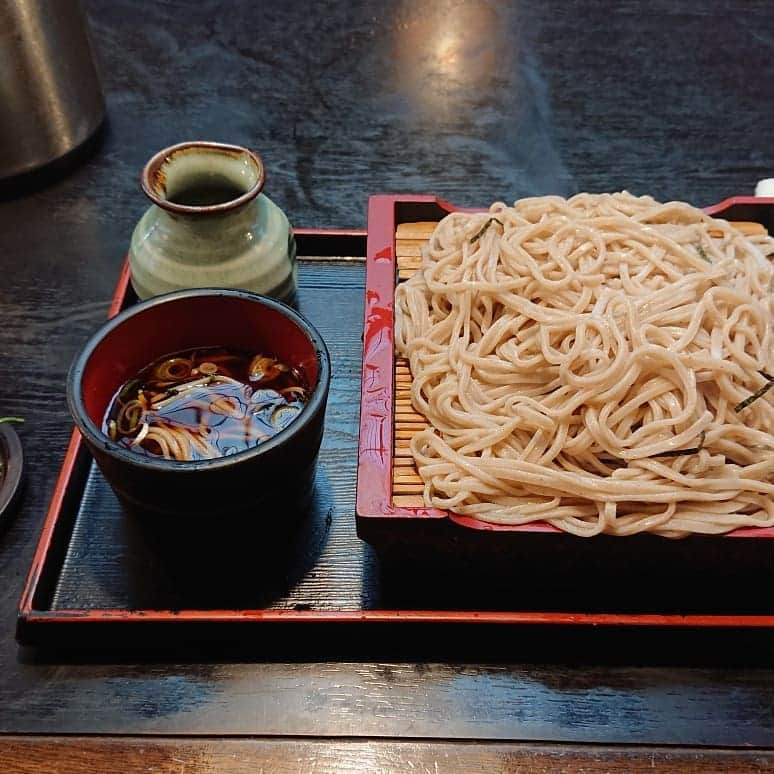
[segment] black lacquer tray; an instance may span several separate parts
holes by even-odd
[[[263,514],[255,523],[193,523],[187,526],[145,522],[127,517],[75,433],[64,461],[20,604],[17,637],[21,644],[82,649],[98,647],[195,646],[213,641],[223,645],[254,637],[305,643],[320,656],[323,638],[338,642],[343,624],[354,628],[350,642],[434,643],[436,647],[481,647],[481,628],[470,624],[487,624],[488,640],[507,624],[508,638],[515,636],[512,624],[531,624],[530,630],[571,631],[618,628],[637,630],[636,641],[665,628],[697,631],[708,626],[730,632],[737,627],[771,629],[774,617],[765,582],[768,551],[749,567],[733,566],[713,577],[686,573],[683,568],[639,564],[636,575],[627,574],[627,562],[600,564],[592,553],[543,552],[519,567],[489,554],[483,562],[473,549],[454,556],[436,555],[420,542],[389,541],[388,550],[366,544],[356,533],[355,508],[367,252],[378,244],[362,231],[296,231],[300,267],[298,306],[325,338],[331,353],[333,376],[312,504],[302,516],[298,531],[280,545],[264,540],[266,524],[289,516],[282,513]],[[135,302],[125,265],[118,282],[111,315]],[[417,219],[417,201],[395,197],[397,219]],[[770,205],[761,213],[746,208],[733,215],[766,220]]]

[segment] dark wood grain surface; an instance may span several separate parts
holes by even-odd
[[[751,193],[757,180],[774,175],[774,115],[769,100],[774,64],[774,9],[769,2],[496,3],[492,2],[358,3],[142,2],[86,0],[108,102],[109,124],[90,156],[58,179],[4,185],[0,207],[0,355],[0,412],[26,416],[21,432],[27,456],[27,487],[23,505],[0,538],[0,732],[360,735],[702,745],[774,745],[774,671],[767,648],[749,649],[746,637],[707,641],[698,636],[679,650],[659,632],[584,635],[583,648],[569,632],[542,649],[519,631],[510,633],[496,652],[474,636],[465,641],[464,654],[428,653],[419,640],[395,651],[352,637],[342,647],[346,660],[314,658],[314,634],[303,634],[306,656],[264,658],[259,651],[148,660],[108,651],[79,658],[19,651],[13,638],[16,606],[71,426],[64,402],[64,375],[72,357],[103,318],[134,223],[146,207],[138,187],[139,168],[154,151],[178,140],[204,138],[251,145],[263,155],[268,169],[267,191],[298,226],[364,226],[368,193],[389,192],[435,193],[463,206],[526,195],[622,189],[706,205],[732,194]]]
[[[122,771],[162,774],[225,772],[232,774],[267,772],[274,774],[304,774],[311,771],[321,774],[411,772],[462,774],[478,771],[518,774],[566,774],[570,772],[597,774],[618,770],[639,774],[656,770],[676,774],[727,771],[745,774],[774,770],[774,752],[759,749],[741,750],[676,749],[653,747],[564,746],[545,744],[397,741],[373,741],[302,739],[249,739],[227,740],[212,738],[197,739],[89,737],[54,739],[16,736],[0,740],[0,753],[6,774],[27,774],[55,771],[59,774],[99,774],[115,770],[118,760]]]

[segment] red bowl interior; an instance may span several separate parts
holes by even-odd
[[[315,346],[302,327],[280,310],[249,297],[213,294],[188,296],[164,301],[145,308],[126,318],[106,333],[97,343],[86,362],[82,378],[82,395],[86,412],[97,428],[101,428],[103,418],[112,398],[120,387],[153,361],[165,355],[196,347],[229,347],[245,351],[270,353],[285,363],[302,369],[311,388],[316,388],[318,377],[318,364]]]

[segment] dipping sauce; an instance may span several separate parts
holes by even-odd
[[[208,459],[231,455],[256,446],[272,437],[286,427],[299,415],[308,399],[310,390],[301,370],[283,363],[268,353],[243,352],[225,348],[199,348],[166,355],[149,365],[121,387],[113,398],[103,421],[103,432],[115,441],[136,453],[182,461]]]

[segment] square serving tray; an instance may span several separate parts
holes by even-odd
[[[347,625],[382,642],[383,624],[413,624],[412,631],[426,635],[471,624],[530,624],[532,629],[587,626],[689,629],[695,627],[774,627],[774,608],[762,594],[751,593],[749,574],[769,567],[770,550],[750,553],[754,560],[733,588],[746,587],[748,593],[711,595],[690,590],[667,597],[643,584],[637,593],[619,594],[612,583],[592,594],[580,589],[572,569],[596,560],[571,543],[568,551],[551,547],[556,564],[566,570],[535,579],[528,562],[519,569],[486,560],[487,546],[477,555],[475,537],[493,533],[454,524],[445,514],[396,508],[389,503],[392,444],[392,290],[395,281],[394,240],[395,223],[437,219],[450,208],[432,197],[378,196],[369,203],[369,231],[296,230],[300,266],[299,307],[324,336],[332,355],[333,376],[313,500],[298,532],[286,546],[263,545],[260,525],[194,525],[184,531],[163,523],[147,524],[126,516],[75,431],[71,437],[18,608],[17,640],[26,645],[91,649],[104,645],[126,648],[236,642],[249,632],[261,639],[272,633],[297,643],[299,624],[315,624],[314,632],[337,632]],[[744,200],[727,202],[735,219],[760,220],[770,227],[774,201]],[[109,312],[111,316],[135,302],[125,264]],[[429,524],[455,529],[442,543],[460,547],[468,562],[449,562],[447,552],[433,553],[440,540]],[[765,544],[771,541],[713,540],[714,545]],[[362,396],[362,418],[358,426],[358,405]]]

